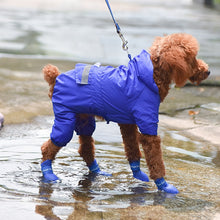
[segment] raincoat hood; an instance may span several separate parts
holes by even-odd
[[[134,62],[137,72],[137,75],[140,80],[149,88],[155,92],[158,93],[159,91],[157,86],[155,82],[154,83],[153,74],[153,65],[151,60],[150,55],[147,51],[143,50],[140,54],[135,57],[131,62]]]

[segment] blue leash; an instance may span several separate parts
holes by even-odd
[[[107,5],[111,15],[116,28],[116,32],[117,32],[122,41],[122,49],[127,52],[128,56],[128,58],[131,60],[132,59],[130,53],[128,51],[128,41],[126,40],[121,32],[121,30],[118,23],[116,21],[113,14],[108,0],[105,0],[105,1]]]

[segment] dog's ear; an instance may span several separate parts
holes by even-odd
[[[171,78],[175,83],[178,87],[179,87],[183,86],[186,82],[189,76],[190,70],[189,66],[186,60],[186,54],[183,48],[177,46],[173,46],[170,50],[161,54],[159,64],[160,65],[160,69],[164,72],[168,72],[171,74]]]
[[[199,44],[196,38],[191,35],[183,33],[179,33],[181,34],[174,34],[173,37],[175,42],[177,42],[177,45],[182,48],[183,48],[187,56],[186,58],[189,57],[189,59],[196,57],[199,50]]]

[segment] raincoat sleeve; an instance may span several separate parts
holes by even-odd
[[[143,134],[153,135],[157,135],[158,124],[159,120],[158,121],[159,114],[159,110],[160,100],[159,95],[153,93],[148,91],[148,93],[144,92],[140,95],[133,108],[133,113],[136,123],[139,128],[140,132]]]
[[[59,104],[53,103],[53,107],[55,118],[54,123],[52,129],[51,135],[50,136],[51,140],[56,146],[61,147],[65,146],[72,138],[74,129],[75,129],[75,114],[68,109],[68,108],[64,106]]]
[[[79,116],[81,115],[77,114],[76,115],[76,119],[75,130],[77,134],[77,135],[81,135],[92,136],[92,135],[95,130],[96,125],[94,116],[90,115],[91,116],[84,118]]]
[[[144,114],[139,112],[139,113],[136,114],[141,116],[138,119],[137,117],[136,123],[139,129],[142,134],[155,135],[157,135],[158,124],[158,120],[156,120],[156,116],[154,120],[152,120],[151,116],[147,114]]]

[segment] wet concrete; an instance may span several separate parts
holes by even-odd
[[[220,147],[220,136],[219,138],[220,130],[220,86],[201,86],[199,87],[187,86],[180,89],[176,88],[172,89],[165,101],[160,107],[161,113],[160,122],[164,125],[181,130],[191,135],[194,135],[201,139],[206,140]],[[165,117],[162,115],[175,116],[174,118],[169,118]]]

